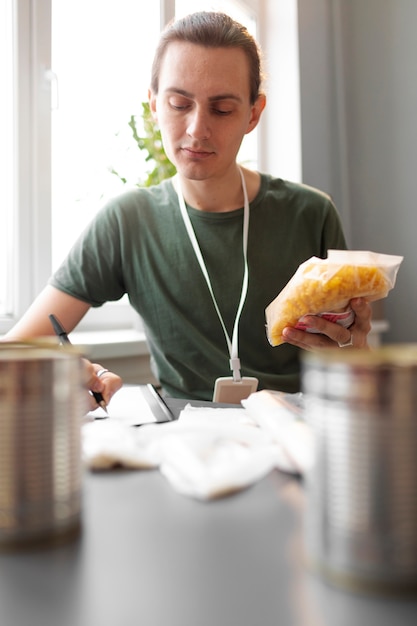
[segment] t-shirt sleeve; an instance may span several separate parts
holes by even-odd
[[[330,198],[327,199],[324,223],[322,231],[322,257],[326,258],[329,249],[347,249],[347,244],[342,225],[340,216],[334,204]]]
[[[80,236],[61,265],[49,280],[49,284],[62,291],[95,307],[99,307],[108,301],[114,301],[119,299],[124,295],[125,290],[121,257],[122,221],[117,209],[117,205],[110,203],[101,210]]]

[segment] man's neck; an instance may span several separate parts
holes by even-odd
[[[187,204],[199,210],[209,212],[229,212],[243,207],[244,201],[241,176],[237,166],[236,170],[227,176],[216,180],[210,179],[200,181],[187,179],[179,175],[181,184],[182,193]],[[255,197],[259,189],[260,181],[260,177],[258,173],[242,168],[242,171],[245,178],[249,200],[250,201]]]

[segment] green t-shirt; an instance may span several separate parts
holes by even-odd
[[[181,217],[177,196],[171,180],[154,187],[134,189],[109,202],[80,236],[66,259],[50,281],[55,287],[96,307],[108,301],[118,300],[127,292],[131,304],[143,320],[155,373],[167,393],[175,397],[211,400],[216,377],[231,375],[227,343],[210,294]],[[262,174],[259,193],[250,205],[248,249],[249,282],[247,296],[240,319],[238,341],[242,375],[258,377],[259,389],[266,388],[296,393],[300,385],[298,349],[288,344],[272,347],[268,342],[265,329],[265,307],[277,296],[301,263],[312,256],[326,257],[328,249],[347,248],[338,214],[329,197],[320,191]],[[217,302],[230,338],[240,297],[244,267],[242,247],[243,208],[223,213],[209,213],[187,207],[206,266]]]

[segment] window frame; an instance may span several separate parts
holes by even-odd
[[[12,9],[14,58],[14,94],[15,108],[14,131],[14,195],[13,218],[13,276],[12,313],[0,318],[0,332],[6,332],[20,317],[46,283],[49,274],[51,241],[50,228],[50,90],[44,69],[50,66],[50,37],[43,36],[50,30],[50,0],[14,0]]]

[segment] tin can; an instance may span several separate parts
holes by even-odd
[[[50,343],[32,342],[28,343],[0,343],[0,550],[10,550],[36,544],[56,544],[78,535],[80,529],[81,511],[81,419],[87,410],[84,401],[85,394],[81,392],[83,377],[81,355],[72,347],[56,347]]]
[[[305,404],[305,417],[312,430],[314,445],[313,465],[306,475],[306,550],[309,561],[325,578],[339,586],[359,591],[386,592],[417,591],[417,344],[402,344],[382,347],[372,351],[360,350],[324,350],[303,355],[302,382]]]

